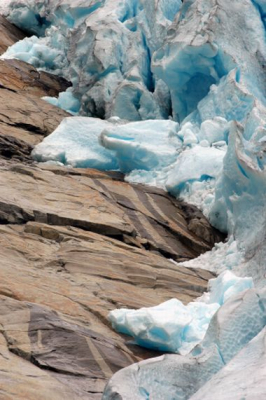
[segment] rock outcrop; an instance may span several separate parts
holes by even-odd
[[[18,41],[24,39],[26,36],[26,34],[6,20],[5,18],[0,15],[0,54],[4,53],[6,51],[8,47],[12,45]]]
[[[190,259],[208,250],[223,237],[211,227],[199,211],[176,200],[159,189],[125,183],[121,174],[59,167],[33,163],[30,157],[32,147],[53,130],[67,113],[39,99],[45,95],[55,95],[69,85],[64,80],[35,70],[32,66],[13,60],[1,60],[0,65],[0,333],[0,398],[8,400],[99,399],[107,381],[117,370],[156,354],[133,344],[128,338],[113,331],[107,318],[108,312],[117,307],[135,308],[155,305],[175,296],[186,303],[197,297],[205,290],[212,274],[206,271],[187,269],[176,264],[171,259],[182,261]],[[5,34],[0,36],[0,51],[24,34],[0,18],[0,32],[4,30]]]
[[[29,158],[33,146],[42,141],[43,137],[51,133],[68,114],[62,110],[52,106],[40,98],[43,96],[56,96],[60,92],[65,90],[69,87],[69,83],[63,79],[43,72],[38,72],[35,68],[30,65],[18,60],[0,60],[0,155],[6,158],[30,159]],[[2,54],[8,45],[11,45],[15,39],[20,39],[24,34],[1,17],[0,22],[0,54]],[[8,151],[9,144],[11,149]]]

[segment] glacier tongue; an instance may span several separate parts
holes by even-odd
[[[56,0],[52,1],[8,0],[0,4],[0,11],[5,12],[10,20],[34,35],[14,45],[5,53],[4,57],[17,57],[47,71],[62,75],[72,82],[73,88],[58,97],[45,99],[75,114],[87,115],[65,119],[55,132],[34,149],[33,155],[37,161],[54,161],[73,166],[120,170],[126,173],[126,180],[159,186],[201,208],[214,226],[229,234],[228,242],[217,246],[210,252],[184,264],[188,267],[199,267],[222,273],[211,285],[210,292],[197,302],[186,306],[174,299],[152,309],[112,311],[110,318],[115,328],[134,337],[137,343],[163,350],[178,352],[183,355],[169,355],[143,362],[121,371],[112,378],[104,393],[104,399],[134,400],[143,399],[207,399],[213,389],[215,398],[224,398],[220,385],[230,385],[229,395],[233,398],[266,398],[261,383],[256,393],[248,387],[261,364],[259,355],[264,353],[265,302],[266,256],[265,236],[266,226],[266,77],[265,73],[266,57],[265,22],[266,8],[264,0],[183,0]],[[247,373],[241,372],[241,367],[247,363],[250,354],[254,363],[249,363]],[[252,278],[256,288],[252,290]],[[237,388],[242,376],[241,388]]]

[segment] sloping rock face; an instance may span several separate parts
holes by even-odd
[[[62,91],[64,91],[72,85],[64,79],[41,71],[37,71],[33,66],[22,61],[14,59],[6,59],[4,60],[0,60],[0,84],[2,88],[15,92],[23,92],[23,94],[31,94],[39,97],[46,96],[57,96]]]
[[[3,17],[0,14],[0,54],[4,53],[7,49],[7,48],[15,43],[20,40],[24,39],[26,34],[19,29],[10,23]]]
[[[62,110],[52,106],[40,98],[43,96],[57,96],[59,92],[66,90],[70,83],[65,80],[46,73],[40,72],[30,65],[17,60],[0,60],[0,154],[6,158],[16,158],[20,160],[24,158],[30,159],[30,154],[34,145],[42,141],[43,137],[51,133],[68,114]],[[22,32],[0,16],[0,55],[5,51],[8,46],[21,39],[25,36]]]
[[[118,239],[141,248],[155,251],[174,259],[184,261],[195,257],[211,248],[215,241],[219,239],[218,233],[212,229],[203,216],[192,212],[187,215],[182,209],[182,204],[173,199],[162,191],[138,185],[134,186],[121,181],[121,177],[110,179],[110,175],[96,172],[92,170],[66,169],[55,167],[28,166],[3,161],[0,165],[0,223],[24,223],[30,221],[42,222],[55,225],[69,225],[91,231]],[[205,240],[196,236],[197,230],[201,233]],[[188,228],[192,225],[194,232]]]
[[[121,239],[123,234],[137,243],[144,242],[144,238],[133,235],[135,229],[123,209],[113,203],[109,204],[100,193],[88,186],[88,177],[83,185],[85,192],[84,199],[75,188],[76,174],[72,178],[20,165],[20,171],[38,173],[40,178],[33,183],[32,176],[18,171],[16,166],[5,164],[3,171],[9,173],[8,182],[21,188],[22,192],[13,194],[13,198],[27,203],[27,208],[3,197],[0,203],[2,225],[0,229],[0,319],[5,358],[5,373],[0,373],[0,388],[8,398],[37,398],[50,399],[50,392],[58,387],[58,397],[90,399],[100,398],[106,381],[114,372],[136,361],[156,355],[152,352],[131,345],[127,338],[112,331],[107,319],[108,311],[118,307],[139,307],[155,305],[175,296],[186,303],[206,290],[207,280],[213,276],[208,272],[188,270],[177,266],[161,255],[124,243]],[[47,204],[46,212],[36,210],[41,203],[37,196],[31,205],[29,193],[46,179],[58,181],[62,179],[60,187],[51,186],[42,196],[54,203],[55,208],[52,215]],[[103,185],[115,183],[112,179],[97,176],[97,180]],[[21,373],[13,372],[13,363],[21,365]],[[79,218],[74,212],[75,208],[85,211]],[[69,207],[66,211],[68,218],[61,215],[65,204]],[[87,197],[93,205],[92,210],[90,204],[82,201]],[[24,397],[20,397],[20,386],[24,391]],[[72,185],[74,189],[71,196],[68,191]],[[24,182],[28,180],[32,182],[28,187]],[[100,204],[97,200],[98,195],[103,200]],[[35,375],[34,385],[29,384]],[[25,362],[32,365],[23,368]],[[65,198],[60,200],[63,190]],[[43,397],[37,397],[40,390]],[[112,239],[107,233],[118,238]],[[74,226],[82,224],[82,229]],[[4,179],[0,177],[1,185]],[[99,222],[100,217],[104,225]]]
[[[175,296],[186,303],[197,297],[205,290],[212,274],[206,271],[186,269],[173,263],[170,258],[179,261],[188,260],[210,249],[222,236],[212,228],[198,210],[176,201],[161,190],[126,184],[121,174],[34,164],[30,157],[32,147],[53,130],[67,113],[42,101],[39,97],[46,95],[55,95],[68,86],[67,82],[47,74],[38,72],[32,67],[19,61],[0,61],[0,323],[0,397],[5,400],[100,399],[107,380],[118,370],[140,360],[155,356],[154,352],[140,348],[132,343],[128,338],[113,331],[107,317],[110,310],[119,307],[135,308],[155,305]],[[5,28],[5,35],[0,35],[0,49],[13,40],[14,28],[1,19],[0,30]]]

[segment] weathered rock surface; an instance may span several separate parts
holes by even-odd
[[[5,89],[0,89],[0,134],[3,136],[10,136],[25,142],[28,145],[34,145],[40,142],[43,138],[45,136],[51,133],[58,125],[64,117],[69,115],[67,113],[32,95],[26,95],[22,92],[15,92]]]
[[[51,74],[46,73],[42,71],[38,71],[31,65],[19,60],[13,59],[7,59],[5,60],[0,60],[0,87],[16,92],[22,92],[26,94],[36,95],[37,97],[50,96],[58,96],[59,93],[65,90],[72,85],[64,79]]]
[[[4,53],[8,47],[12,45],[18,41],[26,37],[25,33],[10,23],[3,17],[0,14],[0,54]]]
[[[11,163],[3,161],[0,165],[0,223],[24,223],[30,221],[34,221],[57,225],[70,225],[122,240],[138,247],[153,250],[172,258],[183,261],[193,258],[211,248],[220,237],[210,226],[205,218],[197,219],[191,214],[194,222],[193,227],[195,231],[197,222],[208,241],[200,238],[190,231],[188,226],[192,222],[185,219],[186,215],[182,212],[181,203],[172,198],[161,190],[137,185],[133,186],[122,181],[108,178],[108,174],[102,174],[102,178],[98,178],[94,171],[53,167],[29,166]]]
[[[49,395],[55,389],[59,397],[89,399],[99,399],[107,379],[117,370],[154,354],[131,344],[127,338],[112,331],[107,319],[108,311],[118,307],[135,308],[154,305],[173,297],[177,297],[186,303],[200,295],[206,288],[208,280],[213,276],[205,271],[186,269],[178,266],[161,255],[165,253],[180,259],[190,258],[212,246],[189,231],[185,216],[176,201],[157,189],[131,186],[121,180],[121,176],[90,170],[70,170],[54,167],[30,166],[2,160],[0,170],[0,214],[1,218],[0,237],[0,318],[5,355],[5,373],[0,375],[0,390],[4,390],[7,397],[22,399],[19,394],[21,386],[24,391],[24,398],[31,399],[41,390],[43,399],[57,399]],[[12,379],[7,379],[16,362],[23,368],[20,374],[12,373]],[[207,235],[212,235],[212,229],[204,220]],[[26,362],[32,365],[25,368],[21,366]],[[35,375],[34,386],[29,383]]]
[[[57,96],[59,92],[66,90],[69,85],[65,80],[44,72],[38,72],[33,66],[17,60],[0,60],[0,155],[6,158],[16,158],[21,160],[21,151],[25,156],[25,160],[29,159],[30,153],[33,146],[42,141],[43,137],[51,133],[68,113],[45,102],[41,97],[46,96]],[[22,32],[0,16],[0,55],[4,52],[8,46],[25,36]],[[12,148],[11,152],[6,151],[6,143],[10,143]]]
[[[25,225],[0,226],[0,318],[3,346],[10,362],[5,358],[5,373],[0,372],[0,390],[5,390],[12,399],[13,388],[22,385],[25,398],[38,398],[38,391],[42,392],[43,399],[58,398],[48,396],[57,384],[60,393],[66,392],[67,398],[79,398],[90,399],[99,398],[107,379],[119,369],[154,354],[131,344],[126,338],[112,331],[107,320],[107,313],[115,307],[136,307],[153,305],[175,296],[186,302],[197,296],[205,289],[207,281],[211,276],[208,272],[184,270],[164,258],[143,250],[134,248],[118,241],[72,227],[58,227],[34,222],[30,222]],[[19,373],[12,372],[15,354],[19,365],[26,361],[33,366],[28,366]],[[29,385],[32,375],[36,377],[34,386]],[[15,398],[21,398],[18,388]],[[9,373],[13,379],[6,379]],[[46,380],[39,379],[45,374]],[[2,362],[0,357],[0,371]]]
[[[136,308],[155,305],[175,296],[186,303],[197,297],[205,290],[212,274],[205,271],[186,269],[173,263],[169,258],[181,261],[190,259],[211,248],[222,236],[211,227],[199,211],[176,200],[160,190],[140,185],[135,186],[125,183],[121,174],[34,164],[29,157],[32,147],[57,126],[66,113],[42,101],[39,97],[58,93],[69,85],[64,81],[40,72],[24,63],[9,60],[0,62],[0,399],[8,400],[100,399],[105,383],[118,369],[156,354],[132,344],[130,339],[113,331],[107,319],[108,311],[118,307]],[[0,50],[15,37],[11,28],[0,21],[0,29],[10,33],[0,37]]]

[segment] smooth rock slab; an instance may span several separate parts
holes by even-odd
[[[185,302],[192,300],[206,290],[207,282],[212,275],[207,272],[190,270],[176,266],[165,258],[144,250],[135,248],[113,239],[72,227],[51,226],[34,222],[30,222],[25,225],[0,226],[0,320],[6,357],[0,360],[0,389],[6,393],[7,399],[34,399],[39,390],[42,394],[40,399],[58,399],[51,394],[52,389],[58,393],[58,398],[99,400],[107,380],[119,369],[157,354],[134,345],[124,336],[118,334],[111,329],[107,317],[109,311],[116,307],[138,307],[154,305],[171,297],[177,297]]]
[[[93,170],[78,170],[44,166],[43,168],[3,162],[0,166],[0,219],[2,223],[24,223],[30,221],[46,223],[53,225],[70,225],[120,239],[135,246],[158,252],[168,257],[181,261],[190,259],[212,248],[214,242],[221,240],[222,236],[210,226],[205,218],[201,215],[190,213],[190,218],[182,209],[182,204],[169,196],[161,190],[149,188],[140,185],[134,186],[124,182],[107,179],[97,179]],[[196,235],[198,225],[200,233],[205,232],[205,240]],[[188,228],[193,220],[192,229]],[[102,173],[102,177],[109,175]]]
[[[40,142],[43,138],[45,136],[51,133],[58,125],[64,117],[68,116],[67,113],[49,104],[35,96],[31,95],[26,95],[22,92],[17,93],[7,89],[0,89],[0,134],[14,137],[17,139],[22,140],[29,145],[34,145]]]

